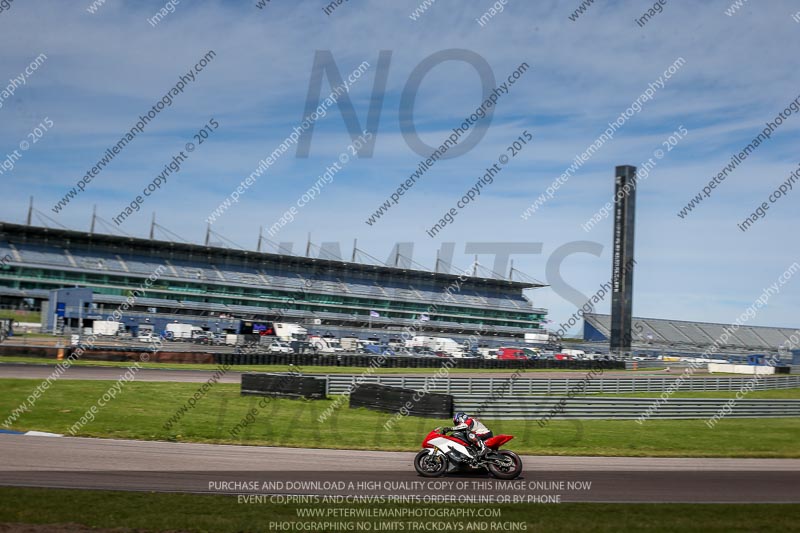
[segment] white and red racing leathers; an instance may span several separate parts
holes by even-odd
[[[480,457],[485,453],[486,449],[484,441],[492,436],[492,432],[483,424],[478,420],[474,418],[467,418],[463,423],[451,428],[451,431],[467,430],[467,435],[470,442],[474,445],[478,447],[478,456]]]

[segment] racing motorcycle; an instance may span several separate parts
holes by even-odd
[[[516,453],[508,450],[499,450],[500,446],[514,438],[510,435],[496,435],[486,440],[484,444],[488,449],[487,453],[480,459],[476,459],[471,451],[466,431],[457,431],[448,436],[437,428],[427,435],[422,443],[422,450],[415,456],[414,465],[417,472],[423,477],[437,477],[449,472],[487,469],[494,476],[500,479],[508,480],[517,478],[522,473],[522,461]]]

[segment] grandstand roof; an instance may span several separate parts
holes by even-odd
[[[459,275],[438,272],[317,258],[293,255],[251,251],[168,241],[86,232],[66,229],[52,228],[0,222],[0,234],[14,241],[46,242],[50,244],[57,243],[62,246],[72,245],[116,248],[128,251],[137,251],[167,258],[182,254],[194,256],[197,260],[239,262],[256,262],[278,263],[309,268],[329,268],[335,270],[408,277],[448,282],[457,280]],[[543,287],[547,285],[539,283],[473,276],[467,276],[470,283],[484,286],[513,288],[518,290]]]
[[[784,344],[795,331],[790,328],[784,328],[742,325],[738,326],[727,324],[633,317],[631,335],[634,342],[664,345],[672,345],[702,347],[710,346],[716,342],[721,347],[729,349],[760,350],[774,350]],[[611,315],[586,313],[584,317],[584,340],[604,340],[610,338]],[[720,343],[719,339],[727,329],[728,337],[726,343]],[[598,338],[597,333],[606,338]]]

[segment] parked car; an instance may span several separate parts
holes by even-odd
[[[531,360],[536,360],[540,359],[540,354],[539,350],[535,349],[527,348],[523,348],[523,352],[526,357]]]
[[[366,344],[363,349],[369,354],[390,356],[394,356],[395,352],[390,347],[386,345],[372,344]]]
[[[569,349],[563,348],[559,352],[571,357],[570,361],[571,360],[580,360],[584,359],[586,355],[583,350]]]
[[[195,333],[191,340],[195,343],[200,344],[207,344],[207,345],[212,343],[211,338],[208,334],[204,333]]]
[[[486,347],[481,347],[477,349],[483,359],[497,359],[497,350],[492,348]]]
[[[286,343],[279,341],[273,341],[268,348],[269,353],[288,353],[286,354],[293,353],[292,347]]]
[[[527,360],[528,358],[525,354],[523,349],[519,348],[500,348],[497,353],[497,360]]]

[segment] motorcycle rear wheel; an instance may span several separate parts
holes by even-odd
[[[418,474],[424,477],[437,477],[441,476],[446,472],[448,465],[448,460],[444,455],[431,453],[429,449],[422,450],[415,456],[414,463],[415,468]]]
[[[500,455],[503,455],[506,459],[511,461],[511,466],[502,466],[490,461],[487,465],[486,465],[490,473],[495,477],[500,479],[509,480],[517,478],[522,473],[522,462],[520,457],[516,453],[506,450],[496,452]]]

